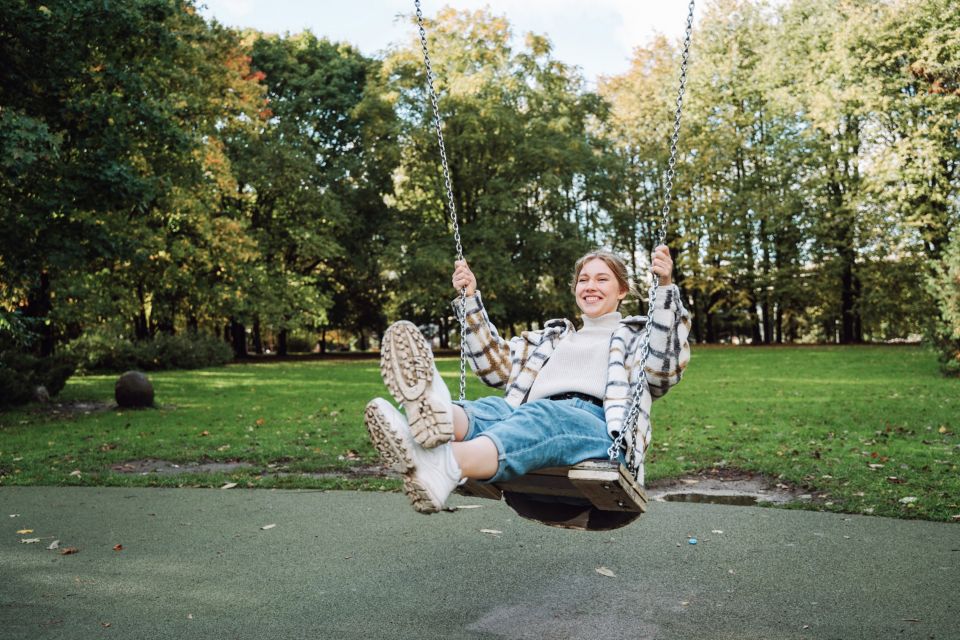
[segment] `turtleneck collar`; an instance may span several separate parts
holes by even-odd
[[[605,329],[612,330],[617,328],[622,318],[621,312],[615,311],[593,318],[584,315],[580,317],[583,323],[583,330],[600,329]]]

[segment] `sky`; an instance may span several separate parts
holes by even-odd
[[[433,16],[442,5],[468,11],[488,7],[494,14],[507,16],[517,38],[530,31],[548,36],[554,47],[554,56],[565,63],[581,67],[587,80],[593,83],[598,75],[616,75],[628,70],[632,48],[647,43],[656,34],[663,34],[675,40],[683,36],[688,8],[687,0],[446,0],[420,0],[425,16]],[[318,36],[351,43],[368,55],[375,55],[391,43],[402,42],[414,37],[415,27],[397,16],[414,14],[414,0],[199,0],[207,6],[201,12],[228,26],[253,28],[272,33],[299,32],[307,28]]]

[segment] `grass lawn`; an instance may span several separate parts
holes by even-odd
[[[647,464],[648,481],[720,468],[762,473],[817,494],[817,499],[797,507],[947,521],[960,512],[960,380],[939,377],[933,353],[918,347],[694,348],[693,359],[683,382],[654,406],[654,440]],[[378,463],[362,423],[362,409],[371,396],[386,395],[375,360],[363,361],[313,361],[230,366],[218,369],[152,373],[159,409],[140,411],[86,408],[77,403],[111,401],[115,376],[73,377],[55,405],[0,413],[0,485],[218,486],[230,481],[245,486],[385,489],[396,490],[400,484],[367,468]],[[226,472],[169,475],[125,473],[113,468],[144,458],[174,462],[247,462],[250,467]],[[451,390],[457,387],[457,361],[446,359],[438,363]],[[468,398],[497,392],[470,379]]]

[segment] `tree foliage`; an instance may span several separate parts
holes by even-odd
[[[444,346],[455,329],[450,305],[454,239],[419,41],[412,36],[375,59],[310,34],[237,33],[199,17],[191,0],[78,1],[44,4],[10,0],[0,14],[0,188],[0,348],[45,353],[86,332],[141,340],[190,330],[230,339],[237,354],[285,345],[287,338],[349,332],[363,349],[399,316],[437,326]],[[697,22],[666,238],[676,258],[676,274],[694,318],[693,334],[699,342],[859,341],[900,339],[928,333],[949,355],[956,325],[953,282],[960,208],[960,6],[948,0],[713,0]],[[444,9],[426,24],[462,243],[494,320],[508,333],[576,312],[567,287],[570,266],[583,252],[601,244],[623,253],[642,282],[648,255],[661,227],[681,44],[661,37],[637,45],[629,71],[589,86],[578,69],[557,60],[545,35],[513,33],[506,17]]]

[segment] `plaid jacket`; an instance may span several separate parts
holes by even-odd
[[[501,338],[484,309],[479,290],[472,296],[466,298],[466,318],[464,336],[467,357],[474,371],[486,385],[505,390],[504,400],[515,408],[525,401],[536,377],[560,340],[575,328],[568,319],[547,320],[542,330],[524,332],[508,341]],[[642,395],[637,434],[642,434],[642,450],[649,444],[651,432],[649,412],[652,399],[662,396],[679,381],[690,357],[688,338],[690,327],[689,315],[683,307],[677,285],[658,288],[650,338],[650,353],[644,368],[648,391]],[[646,321],[645,315],[622,318],[620,326],[611,336],[607,378],[603,403],[608,431],[613,438],[619,433],[640,376],[636,366]],[[460,301],[458,297],[453,302],[455,313],[460,317]]]

